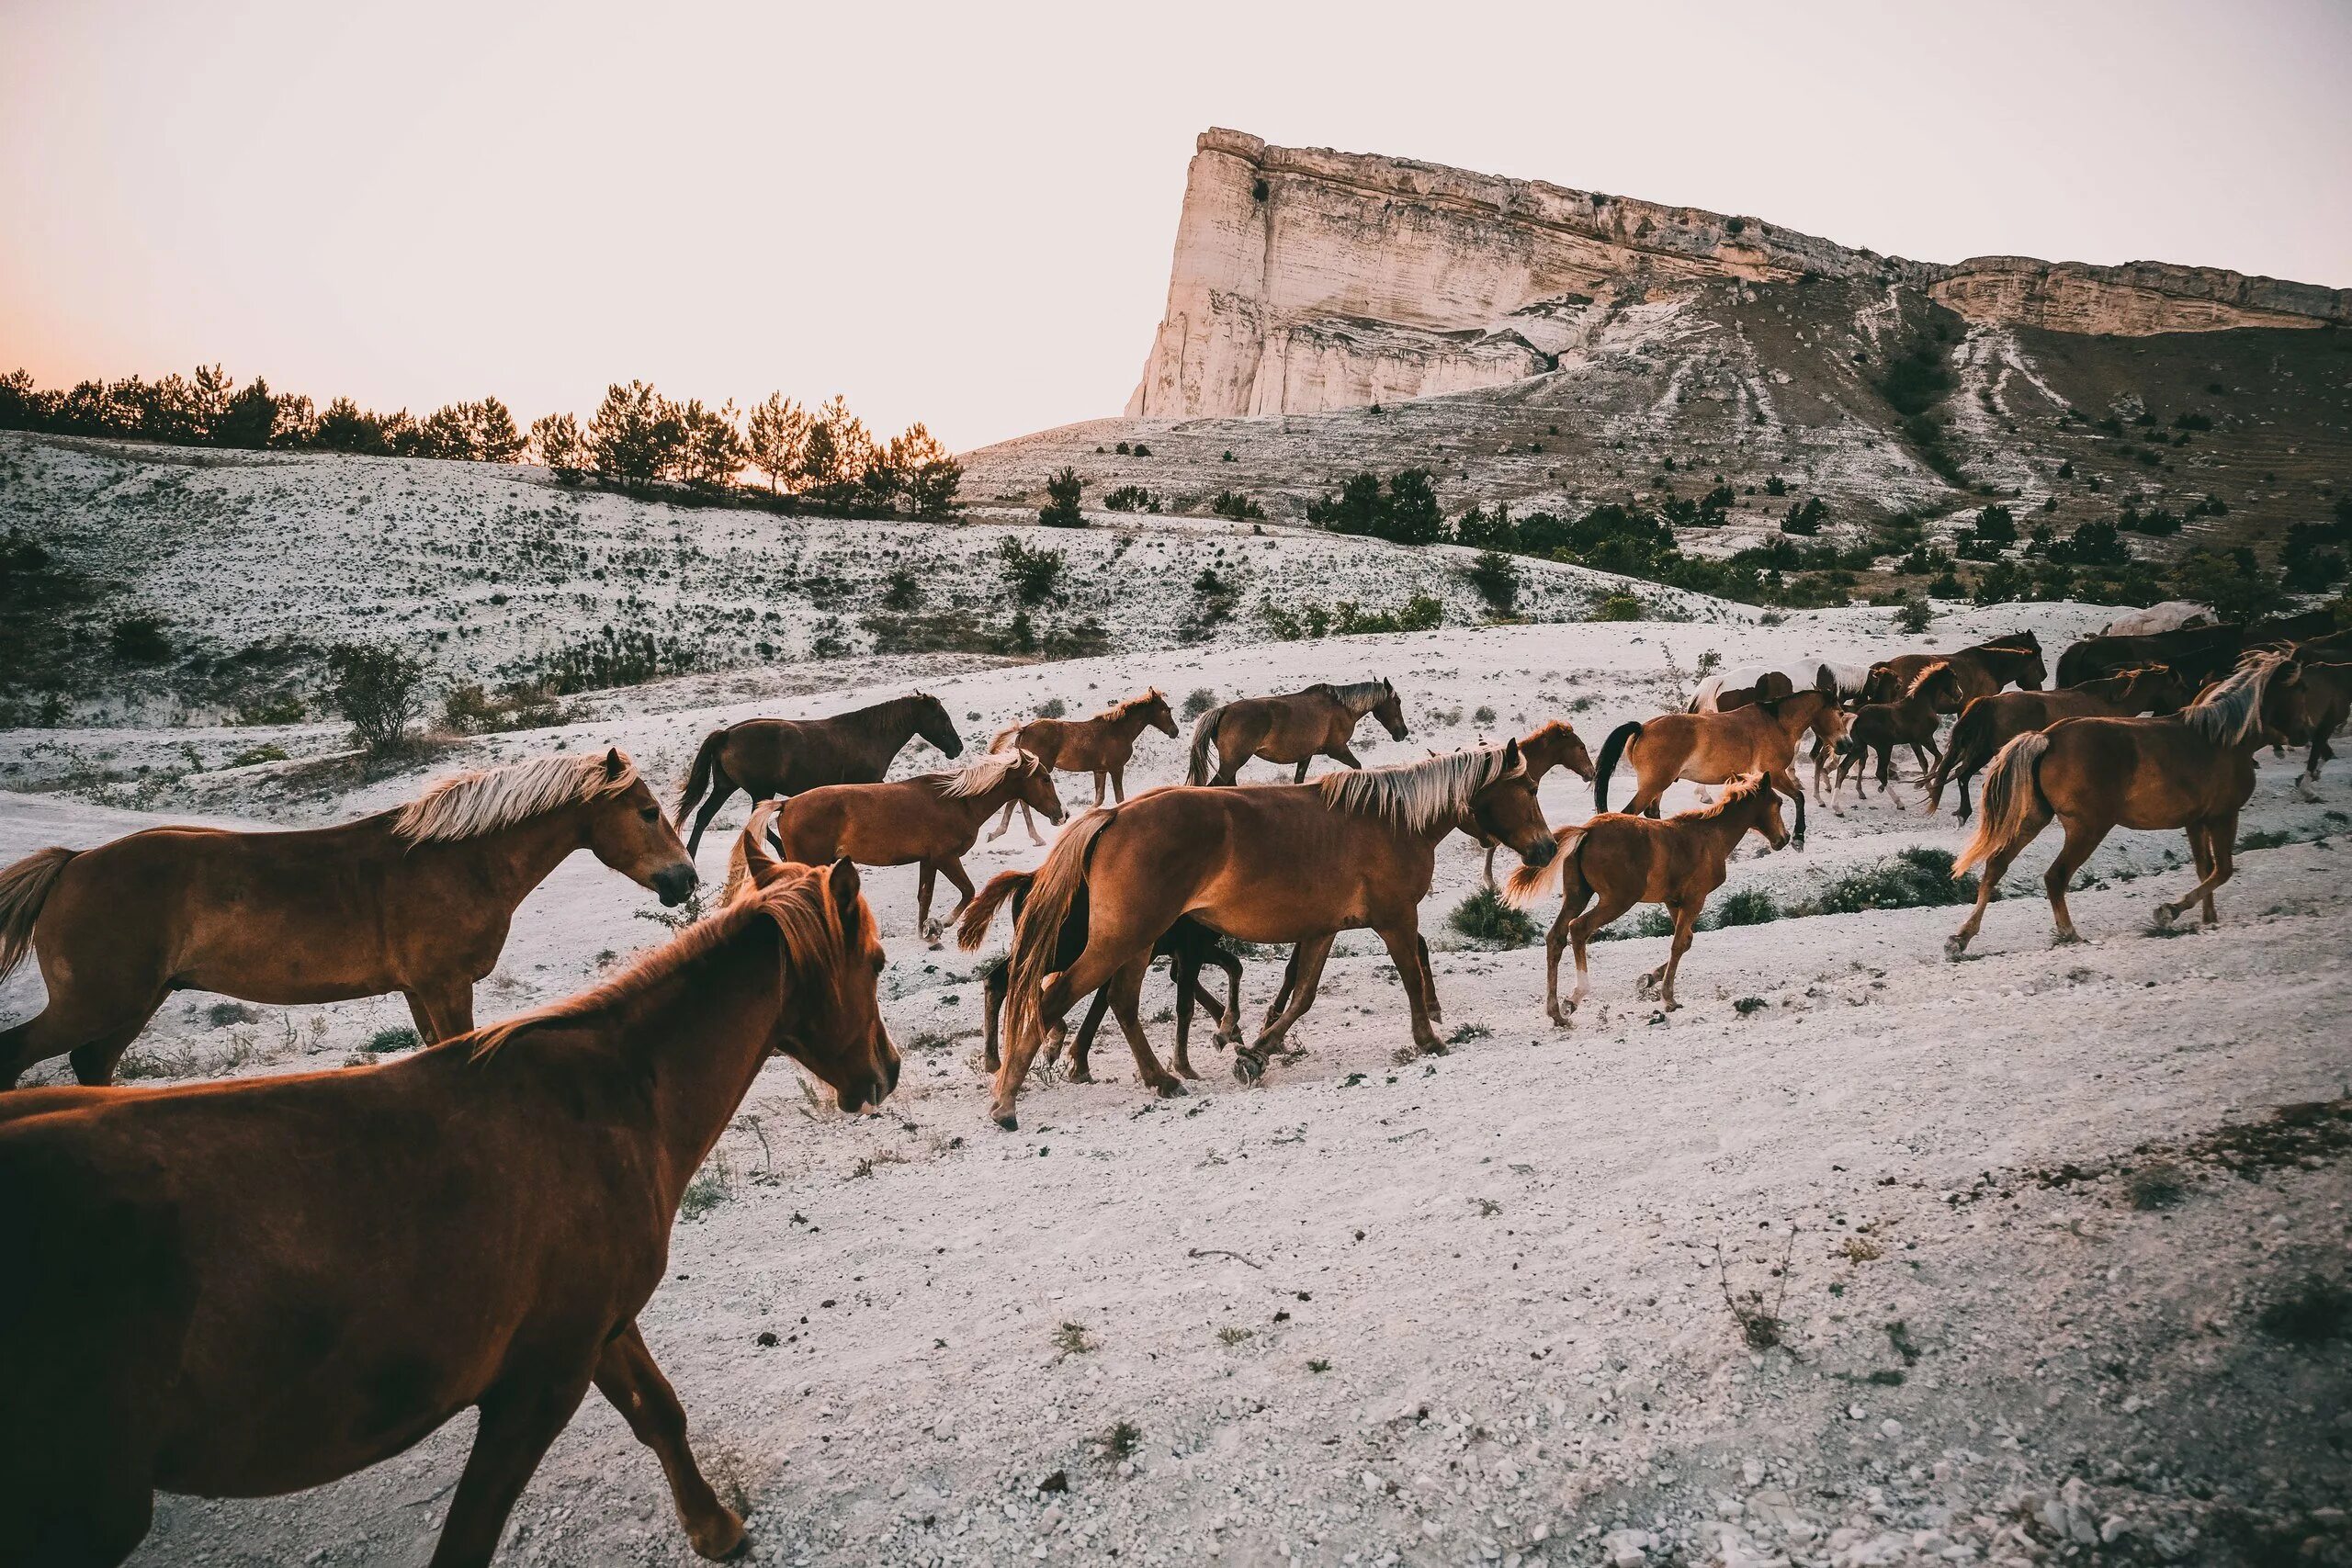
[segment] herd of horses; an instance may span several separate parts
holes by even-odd
[[[1668,957],[1640,981],[1672,1010],[1677,969],[1736,844],[1804,845],[1806,798],[1795,764],[1808,735],[1816,803],[1875,762],[1883,793],[1909,750],[1931,810],[1981,773],[1982,805],[1959,869],[1983,868],[1977,902],[1947,949],[1964,951],[2013,859],[2054,818],[2065,839],[2044,880],[2060,940],[2073,940],[2068,880],[2113,827],[2186,831],[2199,880],[2156,918],[2215,909],[2261,747],[2308,743],[2307,791],[2352,695],[2352,645],[2322,616],[2075,643],[2050,690],[2033,635],[1854,666],[1824,661],[1722,671],[1680,710],[1613,729],[1595,760],[1564,719],[1507,742],[1365,769],[1350,748],[1363,717],[1408,738],[1402,700],[1382,679],[1211,707],[1193,726],[1186,784],[1125,795],[1124,773],[1143,729],[1178,730],[1156,689],[1084,720],[1031,719],[956,770],[885,782],[916,736],[954,760],[964,748],[943,705],[922,693],[813,722],[758,719],[712,731],[695,753],[673,814],[623,752],[537,758],[442,780],[405,806],[331,829],[268,832],[153,828],[85,852],[46,848],[0,871],[0,979],[33,955],[48,992],[40,1012],[0,1033],[0,1562],[119,1564],[148,1533],[155,1491],[248,1497],[322,1484],[401,1451],[469,1406],[481,1419],[432,1562],[484,1564],[534,1468],[593,1384],[656,1454],[694,1549],[714,1558],[740,1549],[744,1527],[701,1474],[680,1406],[635,1325],[660,1278],[681,1197],[771,1056],[799,1061],[853,1112],[882,1102],[899,1073],[876,998],[885,958],[859,867],[918,866],[918,930],[976,951],[1009,910],[1012,947],[983,985],[990,1114],[1007,1129],[1037,1056],[1060,1057],[1070,1009],[1092,998],[1068,1058],[1079,1080],[1102,1019],[1114,1017],[1149,1089],[1182,1093],[1194,1010],[1205,1009],[1244,1082],[1261,1077],[1314,998],[1338,934],[1369,929],[1394,962],[1418,1050],[1442,1053],[1442,1009],[1418,913],[1449,834],[1519,856],[1507,893],[1520,903],[1562,889],[1547,942],[1545,1011],[1564,1026],[1590,991],[1588,943],[1634,904],[1662,904],[1673,920]],[[741,788],[754,799],[715,910],[614,978],[568,999],[477,1029],[471,990],[496,964],[515,907],[578,849],[677,906],[698,886],[693,853],[721,803]],[[370,1067],[123,1091],[110,1086],[118,1060],[172,992],[189,988],[283,1005],[402,993],[426,1049]],[[1065,818],[1054,773],[1092,774],[1096,803],[1061,831],[1039,865],[974,888],[961,863],[991,816]],[[1247,1043],[1233,942],[1290,949],[1275,1000]],[[1156,958],[1169,958],[1179,996],[1172,1074],[1144,1034],[1139,994]],[[1537,785],[1555,767],[1592,783],[1595,815],[1557,829],[1544,820]],[[1702,807],[1663,818],[1658,801],[1676,780],[1720,791]],[[16,1089],[27,1067],[62,1055],[76,1085]],[[1252,759],[1295,769],[1288,783],[1241,783]],[[930,895],[942,874],[961,898],[934,924]],[[1623,811],[1606,809],[1619,765],[1635,780]],[[1574,951],[1576,987],[1559,996],[1562,952]],[[1345,766],[1309,780],[1315,755]]]

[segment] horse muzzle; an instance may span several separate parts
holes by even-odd
[[[663,907],[674,907],[685,901],[698,884],[698,874],[690,863],[679,863],[654,873],[650,880],[651,887]]]
[[[1548,834],[1536,843],[1520,852],[1522,862],[1529,866],[1539,869],[1549,864],[1556,857],[1559,848],[1557,841]]]

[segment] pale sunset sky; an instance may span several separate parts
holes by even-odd
[[[775,389],[813,402],[837,391],[885,432],[919,418],[958,448],[1122,408],[1158,322],[1193,136],[1221,124],[1283,143],[1388,153],[1732,212],[1922,260],[2004,252],[2108,264],[2146,257],[2352,287],[2352,6],[2339,0],[2224,3],[1741,4],[1183,5],[439,4],[364,6],[252,0],[0,0],[0,370],[22,365],[46,385],[222,363],[242,380],[413,412],[494,392],[519,416],[591,409],[607,381],[644,377],[673,395],[749,403]]]

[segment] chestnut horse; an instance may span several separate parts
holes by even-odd
[[[1756,831],[1776,851],[1791,840],[1781,822],[1778,796],[1765,774],[1752,773],[1735,778],[1714,804],[1660,821],[1630,814],[1604,813],[1555,834],[1562,852],[1548,863],[1523,867],[1510,877],[1509,895],[1514,903],[1528,903],[1558,875],[1565,890],[1561,908],[1547,938],[1545,1012],[1563,1027],[1589,991],[1587,949],[1593,934],[1639,902],[1662,903],[1675,919],[1668,960],[1642,978],[1639,991],[1658,987],[1664,1010],[1677,1010],[1672,984],[1707,898],[1724,882],[1728,857],[1747,832]],[[1577,983],[1564,1010],[1558,999],[1557,980],[1562,948],[1572,942]]]
[[[37,1061],[68,1052],[82,1084],[109,1083],[116,1061],[173,990],[199,989],[275,1005],[318,1003],[402,991],[424,1043],[472,1029],[472,985],[495,968],[514,908],[564,860],[582,848],[674,906],[695,886],[695,872],[650,788],[623,752],[543,757],[443,779],[408,805],[334,828],[246,833],[186,826],[147,829],[86,852],[46,848],[0,872],[0,979],[33,950],[49,992],[43,1012],[0,1033],[0,1089]]]
[[[2080,940],[2064,902],[2070,879],[2113,828],[2185,829],[2201,880],[2182,899],[2158,904],[2154,918],[2161,928],[2201,899],[2205,922],[2216,920],[2212,891],[2231,876],[2238,817],[2255,784],[2254,753],[2285,718],[2278,710],[2301,680],[2302,672],[2287,653],[2251,654],[2236,671],[2174,716],[2164,717],[2075,717],[2018,736],[2002,748],[1984,777],[1984,807],[1973,836],[1955,864],[1955,874],[1984,866],[1977,899],[1966,922],[1946,943],[1949,956],[1959,958],[1981,926],[1986,907],[2013,860],[2055,816],[2064,823],[2064,842],[2043,877],[2061,943]]]
[[[1094,806],[1103,804],[1106,778],[1114,801],[1125,801],[1124,773],[1140,731],[1149,726],[1174,739],[1178,733],[1175,718],[1163,694],[1154,687],[1110,706],[1088,720],[1036,718],[1001,731],[990,741],[989,751],[1001,751],[1011,745],[1033,753],[1050,770],[1093,773]],[[989,837],[991,842],[1008,830],[1015,807],[1008,803],[1001,820]],[[1024,806],[1022,818],[1034,844],[1045,841],[1035,832],[1034,819]]]
[[[1168,957],[1176,987],[1174,1070],[1181,1078],[1199,1079],[1189,1060],[1190,1025],[1196,999],[1218,1022],[1215,1042],[1238,1044],[1240,1036],[1239,1008],[1242,966],[1238,958],[1222,946],[1216,933],[1188,917],[1180,918],[1154,946],[1153,957]],[[958,944],[967,953],[978,950],[997,910],[1010,899],[1016,926],[1036,873],[1009,870],[992,878],[970,904],[959,926]],[[1000,1068],[999,1020],[1008,992],[1011,965],[1008,958],[989,968],[984,984],[984,1067],[992,1074]],[[1088,1064],[1091,1043],[1109,1005],[1108,991],[1099,989],[1070,1046],[1072,1081],[1091,1081]],[[1080,899],[1064,923],[1057,962],[1064,967],[1083,950],[1085,939],[1084,901]],[[1223,1005],[1198,979],[1204,964],[1216,964],[1227,974],[1229,998]],[[1057,1037],[1046,1044],[1046,1058],[1049,1064],[1058,1058],[1060,1043]]]
[[[1566,720],[1551,720],[1519,741],[1521,755],[1532,780],[1539,788],[1546,773],[1562,766],[1589,784],[1594,779],[1594,765],[1586,746]],[[1485,850],[1483,871],[1484,886],[1495,888],[1494,859],[1500,841],[1473,831],[1471,835]]]
[[[1973,698],[1996,694],[2012,682],[2024,690],[2041,689],[2048,677],[2037,635],[2028,631],[1952,652],[1907,654],[1872,664],[1861,694],[1864,702],[1889,702],[1900,699],[1928,664],[1941,661],[1951,667],[1953,680],[1946,694],[1939,698],[1938,713],[1957,713]]]
[[[490,1564],[511,1510],[593,1382],[661,1461],[691,1545],[712,1559],[740,1551],[745,1530],[698,1471],[680,1404],[635,1322],[662,1279],[680,1198],[772,1055],[788,1054],[831,1086],[848,1112],[881,1103],[899,1075],[875,988],[884,957],[853,865],[779,867],[769,862],[762,886],[600,987],[385,1066],[159,1089],[45,1089],[0,1100],[0,1562],[105,1568],[126,1560],[149,1530],[153,1492],[251,1498],[323,1485],[403,1452],[469,1405],[481,1414],[432,1561],[436,1568]]]
[[[944,705],[933,695],[918,693],[818,720],[751,719],[712,730],[701,743],[681,791],[675,816],[682,824],[708,788],[711,792],[696,815],[685,844],[690,856],[722,804],[740,787],[755,799],[793,795],[824,785],[880,783],[899,752],[918,735],[951,760],[962,754],[963,745]]]
[[[1368,714],[1378,719],[1395,740],[1407,739],[1408,730],[1400,702],[1392,684],[1385,679],[1347,684],[1323,683],[1286,695],[1240,699],[1206,711],[1196,723],[1191,742],[1187,779],[1189,784],[1233,785],[1240,768],[1254,756],[1280,764],[1296,763],[1294,783],[1305,783],[1312,757],[1326,754],[1352,769],[1363,766],[1349,746],[1357,723]],[[1212,742],[1219,760],[1213,777],[1209,765]]]
[[[1951,666],[1941,660],[1924,665],[1901,696],[1892,701],[1868,703],[1850,717],[1848,733],[1836,749],[1842,759],[1831,792],[1833,803],[1849,777],[1855,774],[1873,750],[1878,753],[1877,779],[1889,801],[1896,800],[1893,786],[1894,748],[1908,745],[1918,761],[1923,780],[1941,759],[1935,743],[1939,713],[1957,680]],[[1867,775],[1856,781],[1857,800],[1866,795]]]
[[[1621,755],[1635,768],[1636,789],[1625,807],[1626,814],[1657,816],[1661,795],[1677,780],[1717,785],[1748,772],[1763,772],[1795,806],[1794,844],[1802,850],[1805,835],[1805,796],[1792,772],[1797,737],[1811,729],[1842,735],[1843,717],[1831,696],[1809,688],[1778,700],[1764,699],[1727,713],[1673,713],[1622,725],[1609,735],[1598,760],[1594,785],[1596,810],[1605,812],[1609,780]],[[1822,788],[1823,761],[1815,760],[1815,789]]]
[[[2195,694],[2190,685],[2167,666],[2143,667],[2074,687],[2054,690],[2005,692],[1971,700],[1953,727],[1944,755],[1928,782],[1927,814],[1935,814],[1947,784],[1958,785],[1957,819],[1965,823],[1972,817],[1968,783],[2013,737],[2073,716],[2117,716],[2176,711]]]
[[[812,865],[842,857],[865,866],[918,865],[918,933],[931,942],[968,906],[976,892],[960,859],[973,849],[981,826],[1000,807],[1017,804],[1037,810],[1057,826],[1066,817],[1047,767],[1024,750],[986,753],[956,773],[926,774],[898,782],[823,786],[795,795],[775,816],[775,829],[784,860]],[[958,890],[959,902],[934,928],[929,917],[936,876],[943,874]]]
[[[1236,1077],[1251,1082],[1312,999],[1333,940],[1341,930],[1369,928],[1380,935],[1402,980],[1416,1043],[1425,1054],[1443,1051],[1431,1025],[1440,1013],[1417,908],[1430,886],[1437,842],[1466,825],[1502,840],[1532,864],[1549,859],[1555,849],[1515,739],[1500,750],[1480,748],[1388,768],[1332,773],[1310,784],[1160,789],[1086,815],[1059,837],[1043,865],[1014,936],[1004,1059],[996,1077],[991,1112],[1001,1126],[1015,1128],[1014,1099],[1038,1048],[1077,998],[1104,987],[1148,1087],[1164,1095],[1183,1092],[1153,1056],[1137,1016],[1137,997],[1155,946],[1180,917],[1190,916],[1216,932],[1252,942],[1295,944],[1296,982],[1288,1004],[1235,1059]],[[1061,935],[1081,897],[1088,906],[1084,948],[1074,960],[1062,958]]]

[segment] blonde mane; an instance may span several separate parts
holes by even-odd
[[[2180,712],[2178,717],[2203,739],[2224,749],[2244,744],[2263,733],[2263,709],[2268,683],[2277,671],[2293,660],[2291,652],[2249,653],[2231,674],[2213,685]]]
[[[1732,807],[1748,799],[1770,785],[1769,778],[1762,772],[1740,775],[1729,781],[1712,805],[1696,807],[1676,814],[1673,820],[1680,822],[1693,822],[1719,818]]]
[[[1385,679],[1347,683],[1326,683],[1336,700],[1359,718],[1370,712],[1387,697],[1392,688]]]
[[[1415,762],[1330,773],[1316,782],[1330,809],[1396,819],[1416,834],[1460,818],[1476,795],[1506,774],[1501,749],[1478,747]]]
[[[847,950],[847,936],[833,899],[824,896],[821,879],[816,868],[794,868],[809,874],[773,883],[761,892],[736,899],[690,927],[668,943],[647,953],[617,976],[591,989],[476,1031],[469,1037],[469,1061],[487,1063],[526,1030],[569,1022],[616,1010],[681,971],[704,960],[756,919],[774,919],[781,933],[785,953],[779,976],[806,972],[830,959],[836,965]]]
[[[1042,765],[1034,752],[1017,747],[1004,750],[983,753],[951,774],[936,775],[938,788],[944,797],[956,798],[981,795],[999,786],[1010,773],[1036,768]]]
[[[1144,693],[1114,703],[1094,716],[1097,720],[1117,720],[1127,716],[1135,711],[1155,700],[1165,702],[1164,694],[1155,686],[1148,689]]]
[[[396,810],[390,829],[395,836],[411,843],[443,842],[472,839],[503,829],[566,806],[627,791],[639,781],[639,770],[625,755],[614,751],[622,761],[617,773],[608,772],[605,752],[577,756],[555,755],[528,759],[492,768],[455,774],[434,783],[420,796]]]
[[[1910,683],[1903,695],[1906,700],[1918,694],[1928,682],[1947,671],[1951,667],[1948,660],[1939,660],[1924,667]]]

